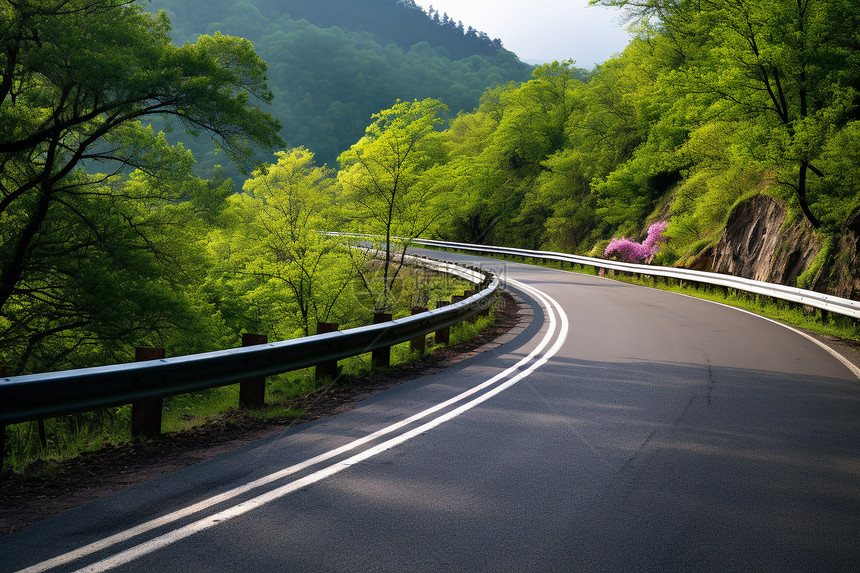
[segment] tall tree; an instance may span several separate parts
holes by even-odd
[[[241,286],[234,296],[246,299],[250,308],[264,310],[255,325],[276,336],[285,338],[310,335],[317,320],[328,322],[352,277],[350,262],[341,244],[319,233],[334,226],[327,214],[333,203],[334,178],[331,170],[314,165],[314,155],[303,147],[277,153],[277,163],[255,171],[243,188],[245,193],[232,196],[226,216],[236,223],[225,228],[229,244],[215,248],[223,251],[229,269]]]
[[[438,196],[432,194],[432,187],[421,180],[425,171],[441,161],[441,147],[433,136],[435,126],[442,122],[438,115],[448,108],[435,99],[407,102],[399,101],[392,107],[376,114],[364,137],[338,158],[342,168],[338,176],[346,198],[356,209],[355,215],[361,222],[363,230],[383,236],[383,258],[382,279],[377,290],[364,275],[366,285],[374,297],[375,310],[382,312],[390,310],[392,289],[402,264],[395,260],[393,239],[403,239],[397,248],[404,254],[411,240],[430,228],[442,211]]]
[[[857,114],[860,73],[856,57],[860,44],[856,31],[860,22],[860,5],[853,0],[616,0],[593,0],[593,3],[626,7],[656,21],[656,31],[678,37],[695,38],[705,46],[704,57],[685,62],[681,68],[690,93],[708,94],[719,100],[722,111],[728,108],[754,124],[756,129],[754,146],[768,152],[762,159],[775,162],[781,171],[779,182],[790,189],[804,215],[814,227],[821,226],[820,214],[814,213],[809,193],[809,176],[826,177],[818,166],[823,147],[834,132]]]
[[[235,160],[246,163],[256,145],[269,149],[279,144],[278,123],[256,106],[272,98],[266,86],[265,66],[247,41],[217,34],[177,48],[168,39],[169,23],[166,16],[145,14],[141,4],[127,0],[1,0],[0,5],[0,318],[15,310],[15,321],[25,320],[20,306],[29,298],[51,295],[45,285],[53,281],[74,282],[80,276],[60,273],[52,263],[66,251],[85,251],[95,240],[104,245],[116,240],[107,228],[122,223],[147,246],[147,227],[113,207],[132,197],[138,205],[155,205],[184,198],[181,174],[187,174],[188,153],[167,145],[163,138],[140,123],[150,116],[167,116],[193,132],[209,134]],[[153,179],[144,192],[127,194],[119,179],[136,167]],[[53,328],[49,324],[35,337],[47,335]],[[85,175],[84,168],[91,172],[104,171],[101,175]],[[119,243],[109,247],[120,253]]]

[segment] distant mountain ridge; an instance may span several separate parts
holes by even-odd
[[[490,39],[486,34],[434,12],[428,13],[412,0],[329,0],[310,2],[303,0],[257,0],[259,10],[287,14],[296,19],[304,19],[320,27],[336,26],[346,31],[368,32],[381,39],[383,44],[392,42],[407,50],[418,41],[425,41],[434,46],[444,46],[455,60],[475,55],[494,57],[503,47],[502,40]]]
[[[397,100],[436,98],[447,104],[453,114],[473,110],[486,90],[511,81],[529,81],[533,67],[520,61],[516,55],[504,49],[501,41],[433,12],[427,13],[412,0],[208,0],[202,3],[188,0],[151,0],[149,10],[163,9],[170,15],[175,43],[195,42],[200,35],[218,32],[250,39],[261,57],[269,63],[269,84],[275,94],[272,112],[285,125],[281,134],[290,146],[305,146],[315,153],[320,163],[333,163],[339,154],[362,136],[373,113],[391,106]],[[187,142],[206,171],[221,161],[201,142]]]

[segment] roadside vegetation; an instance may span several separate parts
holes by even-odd
[[[165,348],[169,357],[235,346],[242,332],[283,340],[313,334],[318,322],[337,322],[341,329],[366,323],[373,312],[405,313],[457,290],[406,270],[397,258],[416,236],[604,256],[636,252],[655,264],[685,266],[718,244],[733,208],[752,197],[765,194],[786,208],[785,227],[806,226],[820,249],[798,282],[827,289],[831,276],[857,277],[849,247],[860,219],[860,8],[856,0],[709,2],[594,0],[596,4],[617,6],[638,23],[625,51],[591,71],[580,70],[572,59],[530,68],[496,42],[403,0],[377,0],[405,23],[397,29],[432,29],[433,44],[384,29],[340,30],[335,22],[310,21],[334,13],[345,22],[355,3],[337,0],[316,3],[219,0],[200,6],[165,0],[0,0],[0,368],[6,376],[129,362],[136,347]],[[87,426],[112,432],[128,420],[121,408],[7,430],[5,455],[22,461],[60,434],[73,451],[93,444]],[[326,229],[383,236],[381,253],[372,257],[322,233]],[[272,382],[280,397],[316,389],[304,376]],[[195,416],[178,397],[167,424],[178,429]],[[228,401],[224,390],[201,397],[213,411]],[[833,331],[856,341],[856,324]]]
[[[87,452],[136,441],[131,435],[131,405],[15,424],[6,427],[7,441],[4,473],[26,479],[49,478],[65,462]],[[386,369],[373,368],[369,353],[339,361],[337,377],[317,379],[313,367],[266,378],[266,402],[263,408],[244,410],[244,414],[252,418],[277,423],[283,423],[301,417],[306,411],[303,405],[317,396],[339,388],[347,387],[384,374]],[[235,384],[202,391],[169,397],[163,402],[162,434],[179,433],[212,423],[229,423],[230,413],[236,413],[239,400],[239,385]],[[411,350],[408,342],[391,347],[391,369],[412,363],[418,364],[440,348],[449,347],[471,340],[495,321],[495,310],[491,310],[489,314],[451,327],[449,342],[445,344],[437,343],[431,335],[423,352]]]

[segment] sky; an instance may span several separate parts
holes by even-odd
[[[622,51],[629,42],[631,36],[621,26],[621,10],[588,5],[588,0],[416,0],[417,4],[427,10],[431,5],[442,14],[447,13],[450,18],[487,33],[490,38],[500,38],[507,49],[517,54],[521,60],[530,63],[545,63],[557,60],[574,59],[577,67],[589,69]]]

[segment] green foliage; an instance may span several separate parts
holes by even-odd
[[[601,253],[609,236],[641,237],[650,222],[669,218],[668,243],[659,258],[662,263],[685,264],[708,245],[718,242],[730,210],[740,201],[763,191],[789,205],[789,214],[806,217],[826,235],[836,233],[858,206],[858,109],[860,81],[857,64],[857,5],[835,0],[800,3],[757,0],[741,3],[718,0],[700,3],[624,0],[595,3],[624,6],[642,19],[636,37],[622,54],[600,66],[585,82],[571,81],[562,91],[555,80],[564,64],[536,69],[532,82],[488,90],[476,112],[460,115],[442,135],[449,150],[449,161],[435,170],[445,177],[438,190],[460,197],[451,216],[438,227],[438,235],[456,240]]]
[[[182,352],[216,344],[221,334],[219,319],[196,287],[201,259],[195,250],[200,223],[194,203],[218,201],[195,192],[207,186],[190,176],[191,156],[182,146],[169,146],[163,135],[141,125],[141,118],[165,114],[195,132],[206,132],[239,162],[247,161],[255,145],[270,147],[279,143],[276,121],[249,102],[269,101],[264,65],[247,41],[218,34],[178,48],[169,43],[167,19],[143,13],[137,4],[112,0],[58,0],[49,2],[3,2],[0,60],[0,320],[1,360],[14,374],[127,359],[131,341],[155,345],[173,336]]]
[[[150,10],[165,9],[172,19],[175,43],[194,42],[199,35],[220,32],[248,38],[269,66],[269,76],[274,96],[271,112],[284,124],[280,135],[293,146],[303,146],[313,151],[321,164],[334,164],[337,156],[362,136],[370,115],[398,100],[434,98],[444,102],[453,110],[473,110],[485,89],[513,80],[522,81],[529,78],[530,67],[478,32],[468,33],[437,22],[412,3],[389,0],[327,0],[308,2],[301,0],[220,0],[190,5],[184,0],[153,0]],[[186,142],[207,170],[219,161],[202,142]]]
[[[230,197],[219,226],[210,233],[209,244],[213,262],[213,280],[221,285],[220,304],[230,308],[230,323],[238,330],[266,333],[277,340],[314,334],[317,321],[349,321],[349,303],[343,300],[344,293],[352,279],[350,260],[342,246],[317,231],[332,228],[333,179],[331,171],[314,165],[313,154],[303,148],[276,153],[277,163],[257,170],[244,186],[244,193]]]
[[[438,115],[447,108],[438,100],[426,99],[422,101],[406,102],[398,101],[393,107],[375,114],[365,136],[338,158],[342,168],[337,177],[343,191],[343,201],[352,208],[356,230],[378,235],[383,238],[382,274],[379,281],[375,281],[367,274],[365,260],[355,265],[367,290],[375,301],[374,305],[377,312],[389,312],[391,308],[391,294],[403,263],[395,257],[395,249],[403,254],[412,239],[426,233],[445,209],[444,196],[433,192],[435,188],[423,175],[443,159],[443,151],[433,129],[442,122]],[[396,246],[393,239],[401,241]]]
[[[748,127],[747,151],[751,158],[778,169],[777,183],[813,226],[820,227],[827,205],[818,206],[819,198],[812,192],[809,178],[826,176],[821,161],[824,147],[837,130],[856,115],[860,70],[857,65],[857,26],[860,21],[860,5],[849,0],[819,0],[812,2],[787,2],[771,0],[753,0],[745,2],[714,0],[702,5],[657,0],[640,4],[636,2],[605,2],[632,6],[645,17],[659,18],[661,34],[698,43],[700,50],[678,67],[677,82],[687,93],[709,96],[723,116],[742,121]]]
[[[806,289],[810,288],[813,282],[824,268],[833,262],[832,260],[837,253],[835,237],[831,235],[824,238],[822,246],[815,258],[805,271],[798,276],[797,281],[797,287]]]

